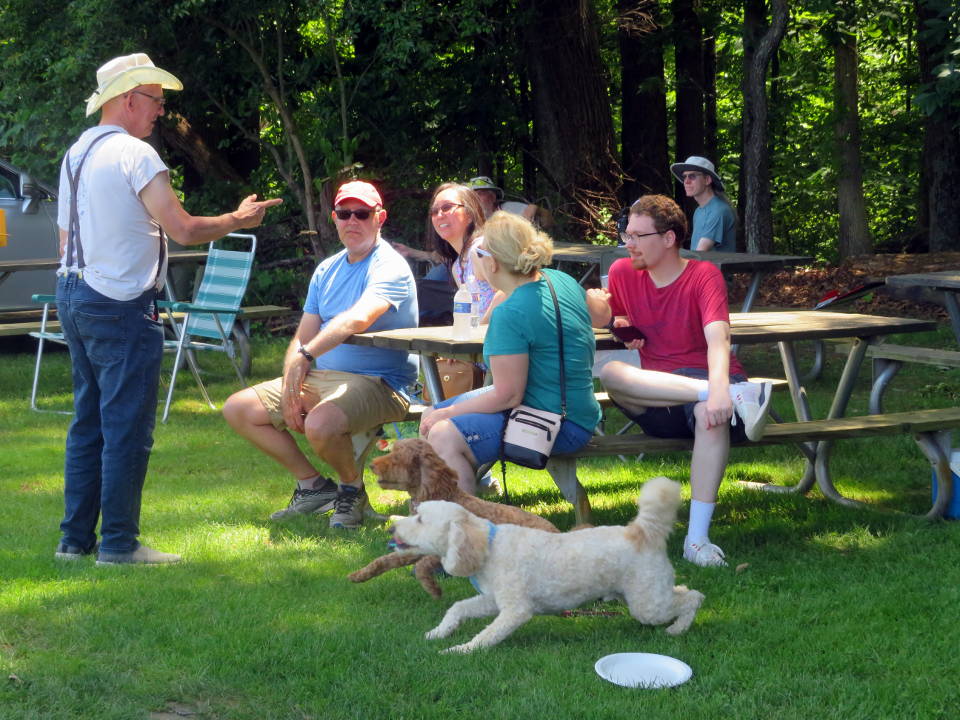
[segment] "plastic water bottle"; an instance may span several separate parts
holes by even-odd
[[[453,303],[453,325],[452,336],[454,340],[466,340],[470,339],[471,333],[471,313],[472,299],[471,294],[466,282],[462,283],[454,296]]]
[[[481,316],[480,309],[480,291],[479,282],[473,274],[469,274],[466,283],[471,296],[471,307],[470,326],[473,331],[479,328]]]

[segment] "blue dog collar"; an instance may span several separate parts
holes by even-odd
[[[497,526],[491,522],[488,521],[488,547],[492,547],[493,542],[497,532]],[[471,575],[468,579],[477,592],[484,595],[484,591],[477,582],[476,576]]]

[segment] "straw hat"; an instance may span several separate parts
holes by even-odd
[[[717,174],[713,163],[704,157],[694,156],[689,156],[684,163],[675,163],[671,165],[671,171],[678,181],[683,182],[683,172],[700,172],[709,175],[713,180],[713,186],[716,191],[723,192],[724,188],[723,182]]]
[[[97,70],[98,89],[87,99],[86,116],[90,116],[106,102],[141,85],[159,84],[163,89],[178,91],[184,89],[181,81],[169,72],[156,67],[148,56],[142,52],[111,59]]]

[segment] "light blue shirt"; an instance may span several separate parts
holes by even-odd
[[[732,209],[728,204],[715,195],[708,203],[696,209],[693,216],[693,228],[691,234],[690,249],[695,250],[699,243],[700,239],[706,237],[714,242],[713,251],[736,252],[736,218]]]
[[[415,282],[408,263],[385,241],[379,239],[367,258],[355,263],[349,263],[346,249],[324,260],[317,268],[310,282],[303,312],[321,316],[321,329],[339,314],[349,309],[363,297],[370,296],[386,301],[391,307],[366,330],[370,332],[392,329],[417,327],[418,323],[418,309]],[[380,348],[364,347],[344,343],[317,357],[315,367],[321,370],[333,370],[381,377],[394,389],[405,394],[405,388],[416,381],[418,373],[418,358],[416,354]]]

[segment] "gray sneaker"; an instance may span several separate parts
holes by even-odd
[[[100,551],[97,557],[96,566],[103,566],[125,564],[158,564],[177,563],[182,559],[179,555],[161,552],[144,545],[139,545],[134,551],[126,553],[111,553]]]
[[[295,515],[302,515],[314,513],[323,514],[333,509],[338,487],[336,483],[326,478],[322,478],[325,482],[319,489],[303,489],[299,487],[295,489],[287,507],[271,514],[270,519],[278,520]]]
[[[55,559],[59,560],[74,561],[93,555],[99,551],[99,541],[91,549],[85,549],[67,544],[61,541],[58,545],[55,552]]]
[[[333,528],[356,529],[362,525],[365,509],[369,503],[365,488],[357,488],[347,485],[341,485],[337,494],[334,506],[334,514],[331,516],[329,526]]]

